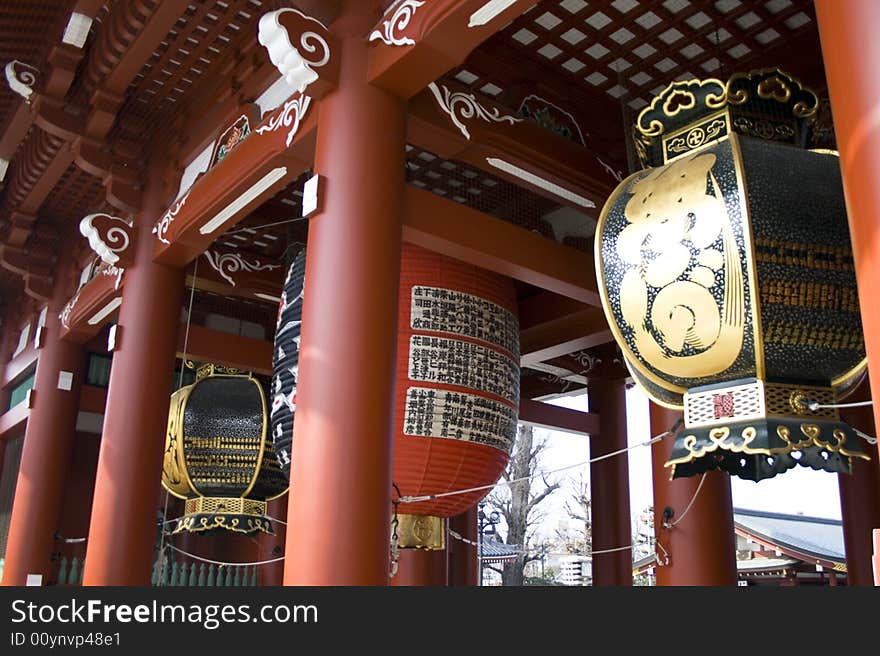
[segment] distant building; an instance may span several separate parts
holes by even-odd
[[[583,586],[590,585],[592,581],[592,561],[590,557],[582,555],[566,555],[559,557],[559,562],[560,572],[557,580],[563,585],[568,586]]]
[[[840,520],[744,509],[734,509],[734,528],[736,540],[738,583],[743,586],[845,585],[847,569],[842,524]],[[651,574],[654,567],[653,556],[647,556],[634,563],[634,574]]]

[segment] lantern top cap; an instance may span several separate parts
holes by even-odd
[[[708,119],[723,118],[728,121],[730,131],[798,145],[803,141],[804,129],[816,116],[819,105],[816,94],[796,79],[778,68],[766,68],[732,75],[725,83],[715,78],[674,81],[660,92],[640,113],[633,129],[637,150],[643,165],[654,165],[659,142],[692,127],[704,124]]]
[[[248,375],[248,372],[236,368],[219,365],[215,363],[204,363],[197,366],[194,362],[187,360],[185,364],[187,368],[196,370],[196,380],[198,381],[204,378],[217,375]]]

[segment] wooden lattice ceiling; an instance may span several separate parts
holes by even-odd
[[[687,76],[724,77],[743,69],[779,65],[822,94],[825,84],[812,0],[542,0],[474,50],[464,63],[443,76],[471,89],[476,95],[516,110],[527,95],[536,94],[569,113],[582,129],[584,145],[616,169],[627,170],[627,129],[637,111],[668,82]],[[254,37],[260,15],[281,6],[296,6],[329,24],[339,10],[342,0],[194,0],[175,4],[181,9],[169,31],[136,68],[103,149],[143,162],[159,145],[177,147],[181,138],[174,131],[247,82],[228,75],[244,61],[263,66],[267,56]],[[409,182],[551,236],[543,223],[555,204],[458,161],[429,160],[431,153],[410,149],[407,174]],[[0,5],[0,64],[15,59],[43,68],[50,48],[58,43],[74,4],[72,0],[4,0]],[[305,223],[257,229],[267,223],[295,218],[299,213],[298,186],[291,185],[216,243],[261,258],[282,258],[288,240],[305,241]],[[88,111],[90,93],[113,68],[91,56],[95,45],[114,41],[114,13],[122,9],[152,15],[169,0],[113,0],[100,6],[84,49],[85,56],[70,89],[66,111],[78,117]],[[40,207],[40,221],[73,227],[85,213],[106,209],[101,181],[71,165]],[[23,99],[0,83],[0,131],[4,131]],[[17,293],[13,274],[0,270],[0,294],[6,299]],[[175,157],[185,157],[197,144],[180,147]],[[588,234],[583,234],[575,245],[588,248]],[[17,152],[9,171],[13,171],[22,154]],[[0,194],[8,196],[9,184]]]
[[[550,0],[542,0],[480,46],[464,63],[445,76],[494,101],[516,109],[527,94],[538,94],[569,112],[580,125],[588,146],[619,165],[625,164],[624,141],[627,127],[637,112],[670,82],[688,78],[728,77],[738,71],[774,66],[782,67],[821,94],[826,88],[812,0]]]

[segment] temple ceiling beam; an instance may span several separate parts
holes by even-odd
[[[615,172],[589,150],[518,115],[512,110],[485,100],[449,84],[432,83],[430,87],[413,98],[409,103],[408,141],[445,159],[467,162],[485,171],[581,212],[597,211],[618,183]]]
[[[509,22],[535,5],[537,0],[434,0],[427,2],[416,0],[399,0],[390,6],[368,37],[372,43],[368,64],[369,78],[373,83],[405,99],[412,97],[446,72],[462,63],[475,48]]]
[[[600,431],[600,418],[598,414],[561,407],[529,399],[524,397],[520,402],[518,422],[551,430],[557,430],[582,435],[598,435]]]
[[[597,307],[600,303],[595,275],[592,255],[561,244],[530,231],[419,188],[407,184],[404,192],[403,211],[403,237],[406,241],[578,301]]]

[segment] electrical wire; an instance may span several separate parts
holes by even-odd
[[[683,520],[690,510],[695,502],[704,483],[707,475],[708,474],[704,472],[696,489],[691,499],[682,513],[675,522],[670,523],[668,522],[663,522],[663,528],[670,529],[674,527]]]
[[[806,406],[809,410],[814,411],[821,409],[830,409],[847,408],[869,406],[873,404],[872,400],[848,403],[828,404],[819,404],[818,402],[811,400],[806,400]]]
[[[167,546],[173,550],[193,559],[212,564],[223,566],[235,567],[254,566],[259,566],[274,563],[285,560],[285,555],[277,558],[262,561],[246,562],[228,562],[218,561],[201,557],[183,550],[169,543]]]
[[[497,483],[429,495],[409,496],[400,496],[399,503],[415,503],[434,500],[440,498],[487,490],[500,486],[510,487],[511,485],[543,476],[581,467],[628,452],[633,449],[645,446],[649,446],[675,433],[682,420],[679,419],[670,429],[644,442],[627,447],[589,460],[548,471],[543,471],[508,481],[501,481]]]
[[[236,234],[245,233],[250,234],[250,231],[255,231],[261,229],[263,229],[305,220],[306,217],[299,217],[271,223],[257,226],[248,226],[235,230],[228,231],[224,236],[231,236]]]

